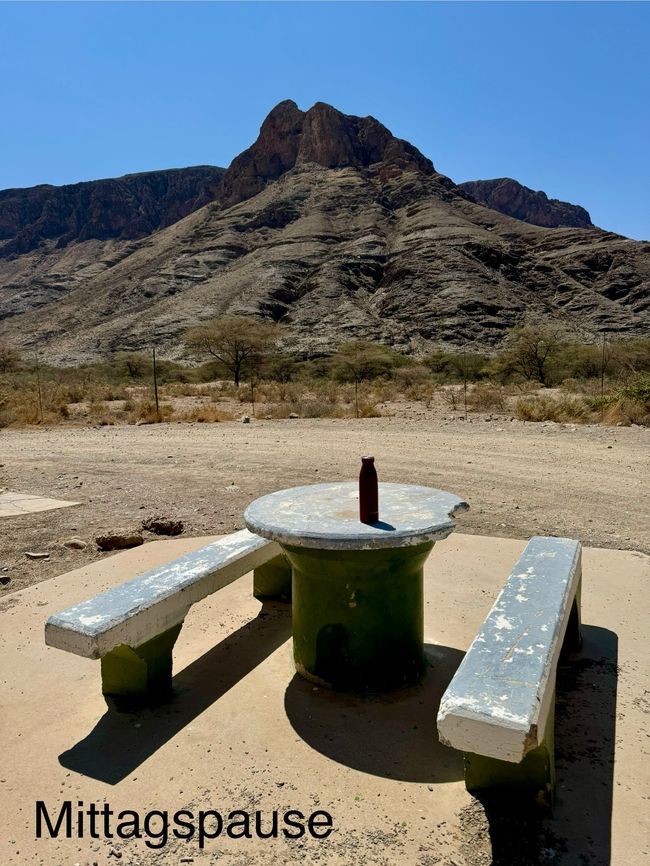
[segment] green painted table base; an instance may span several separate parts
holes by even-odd
[[[282,545],[293,570],[293,641],[296,669],[303,676],[319,684],[339,690],[359,692],[382,692],[417,683],[424,673],[423,608],[423,566],[435,542],[427,542],[419,545],[365,550],[326,550]]]

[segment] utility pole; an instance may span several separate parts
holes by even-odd
[[[600,387],[601,406],[600,404],[601,424],[604,419],[604,380],[606,357],[606,342],[605,335],[603,332],[602,339],[601,364]]]
[[[35,356],[36,364],[37,386],[38,399],[39,411],[39,423],[43,423],[43,414],[42,395],[40,373],[40,367],[38,353],[36,353]]]
[[[153,374],[154,396],[155,400],[156,412],[157,416],[159,416],[159,402],[158,389],[157,376],[156,355],[156,351],[155,346],[152,351],[153,359]]]
[[[467,360],[466,349],[467,348],[463,347],[462,354],[463,361],[462,365],[463,373],[463,381],[464,403],[464,409],[465,421],[467,422],[468,418],[467,401]]]

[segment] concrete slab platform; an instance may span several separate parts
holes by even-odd
[[[379,698],[338,695],[312,686],[293,674],[290,613],[286,605],[263,605],[253,598],[250,574],[193,607],[175,647],[175,699],[168,707],[121,717],[108,712],[100,692],[99,664],[44,646],[43,625],[48,615],[212,540],[208,538],[153,542],[23,590],[0,602],[0,808],[2,815],[0,861],[8,866],[39,863],[45,866],[135,864],[338,864],[429,866],[435,864],[548,863],[560,866],[641,863],[647,861],[649,766],[647,755],[647,589],[650,567],[647,555],[585,548],[583,560],[584,649],[560,677],[557,716],[558,803],[554,819],[540,821],[527,844],[535,859],[502,858],[522,833],[514,817],[474,800],[464,789],[460,754],[437,743],[436,716],[440,697],[526,542],[455,534],[435,547],[425,570],[425,631],[430,668],[421,686]],[[143,824],[149,811],[215,810],[224,815],[239,809],[253,815],[253,838],[231,838],[224,832],[200,848],[197,839],[161,838],[162,817],[150,817],[148,839],[89,838],[87,817],[83,839],[76,821],[77,803],[137,812]],[[273,812],[327,810],[335,828],[327,839],[256,838],[254,811],[262,811],[262,830],[269,830]],[[42,801],[54,821],[66,800],[72,803],[72,838],[36,838],[36,801]]]
[[[20,493],[8,492],[0,494],[0,518],[5,517],[13,517],[33,513],[74,506],[82,503],[76,502],[71,502],[33,495]]]

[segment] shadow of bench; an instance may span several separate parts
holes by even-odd
[[[50,617],[45,624],[45,644],[82,656],[101,660],[102,691],[109,706],[125,712],[159,704],[172,696],[172,651],[186,615],[192,605],[236,580],[250,571],[254,572],[254,596],[261,599],[289,600],[291,591],[291,571],[278,544],[258,536],[245,529],[227,536]]]

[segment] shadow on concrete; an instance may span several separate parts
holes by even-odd
[[[335,692],[317,687],[295,674],[285,692],[285,707],[288,719],[298,735],[314,749],[338,763],[376,776],[414,782],[448,782],[463,779],[462,754],[441,745],[438,740],[436,721],[440,700],[464,655],[461,650],[430,644],[425,647],[428,663],[426,675],[419,686],[380,696],[362,696]]]
[[[535,866],[545,863],[561,866],[584,864],[591,866],[608,866],[611,858],[611,823],[616,720],[618,639],[614,632],[595,626],[582,626],[583,644],[581,652],[560,661],[557,675],[555,741],[557,781],[557,797],[553,817],[544,817],[522,806],[518,801],[495,794],[477,796],[488,820],[493,866]],[[468,866],[486,862],[472,859],[471,852],[467,850]]]
[[[174,698],[171,702],[153,710],[147,710],[134,714],[122,714],[109,709],[89,734],[72,748],[59,756],[60,764],[70,770],[110,784],[117,784],[262,662],[291,637],[291,605],[265,602],[257,617],[241,627],[173,677]]]

